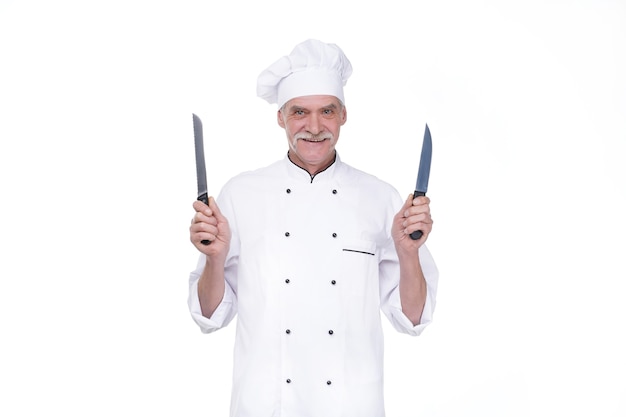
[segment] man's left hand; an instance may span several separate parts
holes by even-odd
[[[430,199],[425,196],[421,196],[414,199],[411,193],[400,210],[395,216],[392,228],[392,235],[397,251],[416,252],[419,248],[427,239],[432,229],[433,222],[430,212]],[[420,229],[423,233],[420,239],[416,240],[411,239],[410,234]]]

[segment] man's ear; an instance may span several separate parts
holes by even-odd
[[[284,129],[285,127],[285,125],[283,117],[281,110],[278,110],[277,113],[277,122],[280,127]]]
[[[344,105],[341,114],[341,125],[345,124],[347,120],[347,111],[345,106]]]

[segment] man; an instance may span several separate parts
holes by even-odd
[[[432,229],[428,197],[408,197],[404,204],[394,187],[341,161],[335,149],[341,128],[347,119],[343,88],[352,71],[351,64],[338,46],[308,39],[264,71],[258,78],[257,95],[278,106],[277,122],[286,132],[289,150],[285,158],[269,166],[234,177],[223,188],[217,202],[211,197],[208,206],[196,200],[193,205],[196,212],[190,227],[190,240],[201,253],[197,269],[191,273],[189,303],[191,315],[206,334],[227,325],[238,314],[235,346],[231,417],[384,417],[383,392],[383,339],[380,315],[381,309],[398,331],[418,336],[433,318],[438,270],[424,244]],[[415,229],[424,231],[419,241],[408,237]]]

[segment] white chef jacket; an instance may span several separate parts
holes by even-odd
[[[433,259],[424,244],[420,249],[420,260],[427,284],[427,297],[420,324],[415,327],[401,310],[399,291],[399,265],[391,233],[393,218],[404,202],[391,185],[341,162],[337,155],[335,163],[312,178],[308,172],[292,163],[287,157],[267,167],[238,175],[224,186],[217,203],[228,220],[232,231],[231,245],[225,267],[226,287],[223,299],[210,319],[202,316],[197,289],[197,283],[205,263],[204,255],[200,256],[197,268],[190,275],[189,307],[192,316],[203,332],[210,333],[227,325],[237,314],[231,413],[231,417],[384,417],[383,388],[383,336],[380,311],[384,313],[397,331],[418,336],[432,319],[435,302],[438,273]]]

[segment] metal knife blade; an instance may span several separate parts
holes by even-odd
[[[206,168],[204,155],[203,134],[202,122],[198,116],[192,113],[194,134],[195,150],[196,163],[197,185],[198,193],[197,200],[201,201],[208,205],[208,191],[206,175]],[[211,241],[202,239],[201,244],[208,245]]]
[[[422,145],[420,161],[414,195],[414,199],[419,196],[425,196],[428,188],[432,155],[432,140],[430,131],[428,125],[426,124],[423,142]],[[411,239],[416,240],[420,239],[424,233],[421,230],[417,230],[410,234]]]

